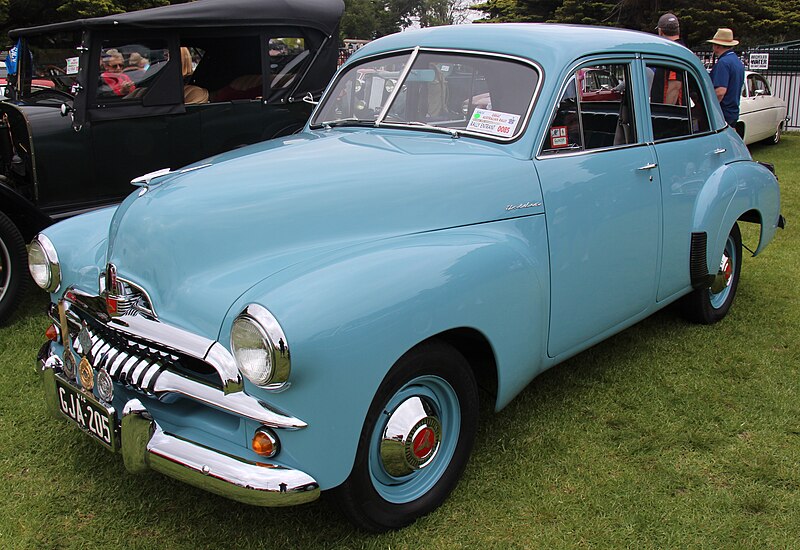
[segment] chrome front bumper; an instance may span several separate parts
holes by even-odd
[[[319,497],[320,491],[318,483],[306,473],[279,465],[261,462],[254,462],[226,454],[165,432],[153,418],[139,399],[130,399],[124,407],[119,422],[119,449],[128,472],[137,473],[153,470],[208,491],[238,501],[253,505],[275,507],[296,505],[312,501]],[[39,371],[43,381],[46,403],[51,413],[57,417],[64,418],[56,399],[56,376],[61,376],[58,356],[47,354],[44,347],[39,356]]]

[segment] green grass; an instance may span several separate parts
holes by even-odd
[[[294,509],[263,509],[237,504],[155,474],[135,477],[125,471],[119,455],[110,454],[62,421],[47,417],[33,361],[48,322],[42,313],[46,297],[32,291],[21,314],[0,332],[0,548],[186,547],[295,548],[545,548],[549,547],[652,548],[800,548],[800,267],[800,136],[788,135],[778,147],[752,147],[754,158],[775,163],[782,185],[782,211],[789,225],[758,258],[745,258],[737,300],[727,319],[712,327],[689,325],[671,307],[537,378],[514,402],[497,415],[484,410],[475,451],[459,487],[439,510],[402,531],[374,537],[354,530],[327,499]],[[754,248],[757,234],[745,230],[745,243]]]

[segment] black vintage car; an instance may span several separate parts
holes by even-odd
[[[39,230],[65,217],[118,202],[132,190],[131,179],[162,168],[173,169],[232,148],[295,132],[303,125],[311,110],[308,94],[318,97],[336,70],[338,50],[338,23],[344,8],[342,0],[293,0],[287,3],[264,0],[200,0],[195,2],[109,16],[15,30],[9,35],[17,47],[17,72],[7,78],[6,101],[0,102],[0,324],[12,313],[28,282],[25,245]]]

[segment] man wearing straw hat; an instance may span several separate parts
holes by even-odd
[[[744,66],[735,53],[733,49],[739,42],[733,38],[733,30],[726,28],[719,28],[713,38],[707,41],[712,44],[714,54],[717,56],[717,61],[710,75],[726,121],[730,127],[734,127],[739,116],[739,109],[741,93],[744,80]]]

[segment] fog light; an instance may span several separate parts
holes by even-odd
[[[258,454],[265,457],[273,457],[279,452],[279,442],[276,436],[269,430],[265,428],[259,428],[255,433],[252,442],[252,449]]]

